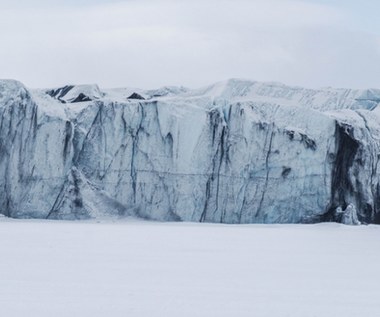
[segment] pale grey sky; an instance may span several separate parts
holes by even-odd
[[[288,84],[315,87],[333,86],[337,87],[380,88],[380,20],[377,15],[380,10],[380,1],[298,0],[138,0],[115,1],[94,0],[0,0],[0,77],[18,79],[30,87],[52,87],[72,83],[97,83],[102,87],[118,87],[127,86],[151,88],[167,85],[182,85],[190,87],[197,87],[233,77],[264,81],[280,81]]]

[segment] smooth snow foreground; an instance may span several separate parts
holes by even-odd
[[[9,317],[16,316],[175,316],[264,316],[279,317],[283,316],[300,317],[314,316],[321,317],[380,316],[380,293],[379,272],[380,254],[378,250],[380,227],[376,226],[351,227],[334,224],[304,225],[225,225],[139,222],[106,223],[32,221],[0,219],[0,255],[0,315]]]

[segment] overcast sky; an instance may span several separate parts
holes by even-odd
[[[123,1],[97,0],[0,0],[0,77],[17,79],[30,87],[52,87],[72,83],[97,83],[102,87],[117,87],[128,86],[146,88],[153,88],[165,85],[181,85],[195,88],[229,78],[242,78],[263,81],[280,81],[288,84],[312,87],[352,87],[359,88],[380,87],[380,1],[332,0],[130,0]]]

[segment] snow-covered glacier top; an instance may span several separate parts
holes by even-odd
[[[280,83],[270,82],[268,83],[234,79],[220,82],[203,88],[190,91],[182,96],[186,97],[207,97],[217,99],[225,99],[231,101],[249,101],[271,103],[286,105],[295,105],[308,107],[322,111],[331,110],[344,109],[348,108],[353,109],[357,109],[362,108],[367,109],[371,109],[376,106],[380,101],[380,89],[374,89],[363,90],[355,89],[337,89],[333,88],[311,89],[293,86],[288,86]]]
[[[313,89],[237,79],[231,79],[196,89],[170,86],[148,90],[133,88],[103,89],[96,85],[69,85],[47,89],[28,89],[21,83],[11,80],[0,80],[0,176],[0,213],[15,217],[34,217],[75,219],[110,216],[138,216],[150,219],[225,222],[231,223],[274,222],[312,222],[328,220],[347,222],[380,222],[380,189],[378,163],[380,156],[380,89],[339,89],[331,88]]]
[[[146,90],[135,88],[121,88],[100,90],[99,85],[69,85],[52,89],[38,90],[32,91],[36,94],[48,94],[53,98],[65,103],[74,103],[82,101],[107,99],[118,101],[125,101],[135,93],[139,95],[146,100],[160,99],[169,100],[190,100],[194,103],[197,98],[200,105],[209,104],[209,100],[226,100],[230,102],[248,101],[307,107],[322,111],[345,109],[365,109],[369,110],[375,108],[380,102],[380,89],[361,89],[329,88],[314,89],[290,86],[275,82],[261,82],[238,79],[231,79],[196,89],[190,89],[183,87],[168,86],[157,89]],[[3,81],[3,85],[7,84],[11,87],[16,85],[17,81]],[[19,84],[20,88],[24,86]]]

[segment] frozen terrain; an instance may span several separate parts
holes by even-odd
[[[155,90],[124,88],[103,90],[96,85],[73,85],[52,89],[29,90],[17,81],[7,80],[0,81],[0,213],[15,218],[80,219],[134,216],[157,220],[235,223],[312,223],[330,220],[347,223],[380,223],[379,147],[380,143],[380,90],[372,89],[362,90],[326,88],[317,90],[286,86],[278,83],[263,83],[234,79],[193,90],[182,87],[165,87]]]
[[[378,247],[380,228],[374,225],[354,227],[335,224],[301,225],[242,225],[130,222],[105,223],[28,220],[14,220],[2,218],[0,222],[0,315],[10,317],[36,316],[40,317],[67,316],[95,317],[99,316],[174,317],[246,316],[267,317],[375,317],[380,315],[380,286],[378,277],[380,258]]]

